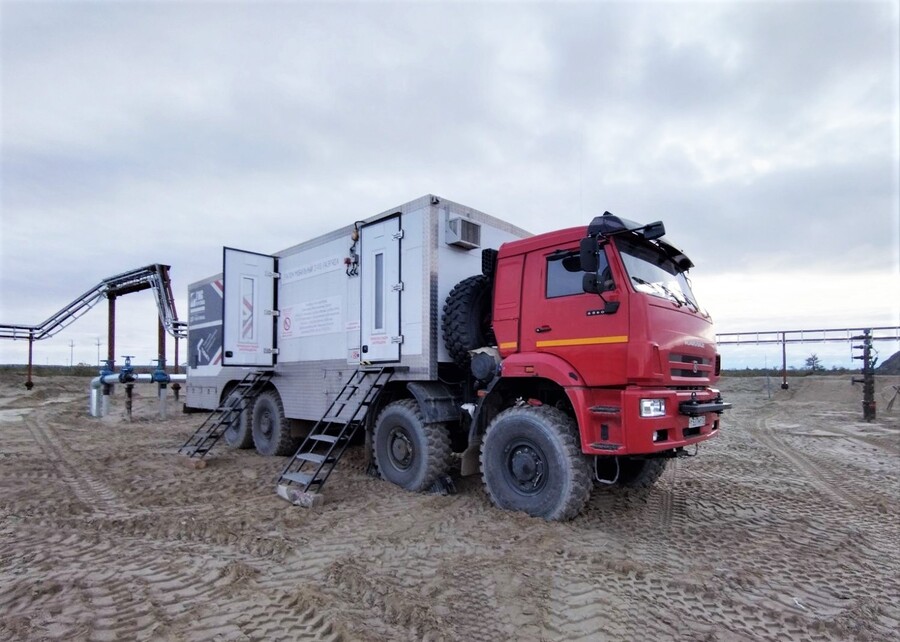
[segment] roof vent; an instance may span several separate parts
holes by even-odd
[[[446,239],[446,244],[468,249],[474,249],[480,247],[481,226],[477,223],[465,218],[458,217],[448,219]]]

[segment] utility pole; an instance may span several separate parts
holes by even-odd
[[[74,364],[73,360],[74,348],[74,340],[70,340],[70,360],[69,365],[71,368]]]
[[[100,364],[100,350],[101,342],[99,336],[96,338],[97,354],[97,365],[99,368]]]

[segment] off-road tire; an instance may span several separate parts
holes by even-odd
[[[373,450],[375,463],[381,477],[407,490],[417,492],[429,488],[438,477],[446,473],[451,462],[451,453],[449,433],[445,423],[426,423],[416,401],[411,399],[404,399],[392,403],[385,407],[376,420],[373,437]]]
[[[246,408],[226,429],[223,434],[223,438],[229,447],[237,449],[248,449],[253,447],[252,420],[251,408]],[[225,406],[228,402],[230,396],[237,393],[233,390],[225,395],[220,405]]]
[[[620,461],[619,477],[615,485],[622,488],[637,489],[644,489],[653,486],[664,472],[669,460],[664,458],[640,459],[622,457]]]
[[[486,431],[481,450],[481,473],[485,488],[492,502],[499,508],[521,512],[550,521],[564,521],[574,518],[583,508],[589,499],[592,486],[590,460],[580,450],[577,427],[574,421],[558,409],[548,406],[521,406],[504,410],[495,417]]]
[[[297,445],[292,437],[289,423],[285,417],[283,405],[278,393],[270,390],[259,395],[254,404],[252,414],[252,432],[254,445],[258,453],[265,456],[283,456],[293,454]]]
[[[490,324],[492,302],[491,281],[485,275],[475,275],[462,280],[450,291],[443,309],[442,336],[449,354],[456,364],[467,369],[470,361],[469,351],[495,343]]]

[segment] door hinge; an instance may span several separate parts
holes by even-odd
[[[279,279],[281,276],[279,272],[267,271],[263,274],[267,277],[269,277],[275,279]]]
[[[275,348],[264,348],[263,351],[264,354],[271,354],[275,355],[279,354],[279,349]]]
[[[402,281],[392,286],[392,290],[395,291],[399,292],[404,290],[404,284]]]
[[[401,229],[392,235],[392,239],[395,240],[400,240],[404,238],[404,230]]]
[[[266,309],[265,311],[264,309],[264,315],[273,316],[273,317],[277,317],[281,314],[279,310],[270,310]]]
[[[404,340],[404,339],[403,335],[399,335],[397,336],[392,336],[391,339],[391,343],[394,344],[402,344]]]

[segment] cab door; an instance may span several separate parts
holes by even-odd
[[[520,326],[520,350],[552,354],[568,362],[589,385],[603,385],[621,382],[621,373],[625,371],[629,327],[628,310],[622,295],[623,285],[613,278],[605,251],[601,249],[599,274],[606,283],[607,290],[602,294],[606,301],[621,303],[615,312],[606,311],[603,299],[597,293],[585,293],[582,287],[583,273],[580,268],[578,245],[533,252],[525,258],[525,282],[527,286],[523,288],[522,319]]]

